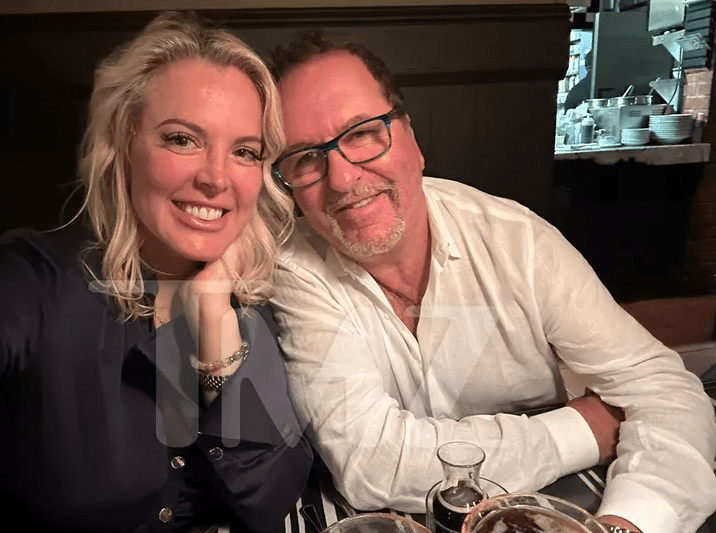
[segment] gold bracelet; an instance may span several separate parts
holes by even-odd
[[[243,362],[247,356],[249,351],[249,346],[248,342],[244,341],[239,349],[230,356],[217,362],[206,363],[199,361],[195,355],[190,355],[190,361],[194,369],[195,369],[201,372],[210,372],[225,368],[238,361]]]

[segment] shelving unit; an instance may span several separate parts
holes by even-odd
[[[690,144],[666,145],[652,145],[631,147],[623,146],[605,149],[579,150],[561,150],[555,152],[555,160],[573,160],[580,159],[591,160],[602,165],[612,165],[617,163],[630,161],[652,165],[668,165],[709,162],[711,145],[707,143],[692,143]]]
[[[569,92],[580,80],[581,37],[581,32],[572,30],[570,36],[570,45],[568,63],[568,67],[564,78],[559,82],[557,98],[558,105],[563,105]]]

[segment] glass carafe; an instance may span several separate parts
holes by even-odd
[[[447,533],[460,532],[463,521],[471,509],[488,496],[480,484],[480,471],[485,458],[485,453],[481,448],[473,444],[465,442],[449,442],[439,447],[437,453],[443,469],[443,479],[432,488],[426,500],[426,519],[428,528],[435,533]]]

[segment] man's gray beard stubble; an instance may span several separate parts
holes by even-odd
[[[405,232],[405,223],[404,219],[401,215],[397,215],[396,220],[396,225],[387,236],[379,241],[357,242],[349,240],[333,216],[327,216],[331,226],[334,238],[340,242],[343,248],[342,253],[359,262],[390,251],[401,239]]]

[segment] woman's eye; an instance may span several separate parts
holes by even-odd
[[[259,153],[255,150],[250,148],[244,147],[236,149],[234,153],[236,157],[246,162],[254,163],[261,161],[261,157]]]
[[[192,138],[186,134],[178,133],[169,134],[163,135],[163,139],[167,144],[175,146],[181,148],[188,148],[195,144]]]

